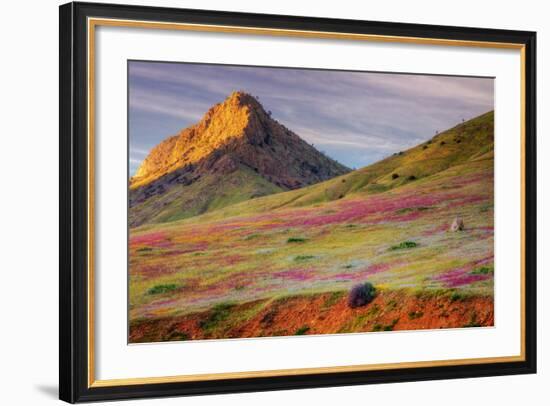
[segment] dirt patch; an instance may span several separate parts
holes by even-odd
[[[241,304],[221,305],[207,311],[169,318],[143,319],[132,322],[130,328],[130,343],[221,338],[233,338],[344,333],[378,331],[431,329],[494,326],[494,306],[492,297],[464,296],[450,292],[426,295],[415,295],[402,291],[380,292],[372,302],[365,306],[353,309],[347,306],[347,296],[345,292],[333,292],[311,295],[295,296],[269,300],[262,300]]]

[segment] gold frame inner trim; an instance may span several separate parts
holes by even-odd
[[[200,24],[174,23],[99,18],[89,18],[87,34],[88,52],[88,204],[88,355],[88,388],[120,386],[217,380],[222,379],[238,379],[262,377],[272,377],[386,370],[401,368],[415,368],[485,364],[525,361],[525,107],[525,48],[524,44],[410,37],[315,31]],[[519,50],[521,69],[521,117],[521,235],[520,306],[521,344],[520,355],[511,356],[391,363],[274,370],[182,375],[154,377],[95,380],[95,338],[94,331],[95,321],[94,310],[95,306],[94,249],[95,230],[94,232],[95,149],[95,31],[96,26],[122,27],[203,32],[231,33],[236,34],[346,40],[441,46],[453,46]]]

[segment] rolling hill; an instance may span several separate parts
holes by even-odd
[[[445,170],[455,166],[481,160],[493,159],[494,139],[494,112],[491,111],[440,133],[423,143],[405,151],[400,151],[387,158],[368,166],[311,186],[261,198],[239,204],[205,215],[204,219],[219,219],[236,215],[245,212],[250,213],[263,212],[281,208],[300,207],[338,200],[357,194],[378,194],[410,184],[422,183],[422,180],[438,174],[445,176]]]

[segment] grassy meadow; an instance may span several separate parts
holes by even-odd
[[[494,322],[493,301],[494,264],[493,113],[488,113],[438,135],[410,150],[399,152],[375,164],[309,187],[243,201],[236,197],[235,204],[181,220],[149,224],[130,229],[129,254],[129,294],[130,342],[339,333],[417,329],[491,326]],[[375,288],[374,298],[366,305],[352,309],[346,303],[352,286],[369,281]],[[463,218],[464,229],[456,232],[449,231],[455,217]],[[219,199],[230,199],[220,191]]]

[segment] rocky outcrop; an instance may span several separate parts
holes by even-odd
[[[161,142],[149,154],[130,181],[130,188],[135,189],[176,171],[185,168],[199,174],[212,168],[225,168],[226,164],[216,164],[220,160],[231,160],[249,167],[266,179],[278,186],[288,189],[294,189],[329,179],[335,176],[347,173],[349,169],[324,155],[270,116],[253,96],[242,92],[234,92],[223,102],[212,107],[205,115],[200,122]],[[231,169],[234,165],[229,165],[226,169]]]
[[[450,231],[455,232],[464,230],[464,223],[461,217],[455,217],[452,224],[451,223]]]
[[[162,195],[168,196],[154,203],[154,211],[162,211],[186,193],[186,187],[208,178],[209,189],[224,197],[224,201],[236,201],[227,195],[236,192],[236,188],[224,194],[224,179],[235,172],[248,173],[247,178],[254,174],[262,180],[254,181],[259,185],[249,196],[257,197],[277,191],[295,189],[323,181],[347,173],[349,169],[321,153],[272,117],[253,96],[243,92],[234,92],[223,102],[212,107],[198,123],[163,141],[154,147],[130,180],[130,222],[132,226],[143,224],[153,217],[153,213],[148,209],[149,214],[144,217],[136,207]],[[186,210],[193,212],[192,204],[186,203]],[[202,195],[200,201],[208,201],[208,196]],[[212,178],[218,179],[216,188]],[[240,196],[238,201],[246,197]]]

